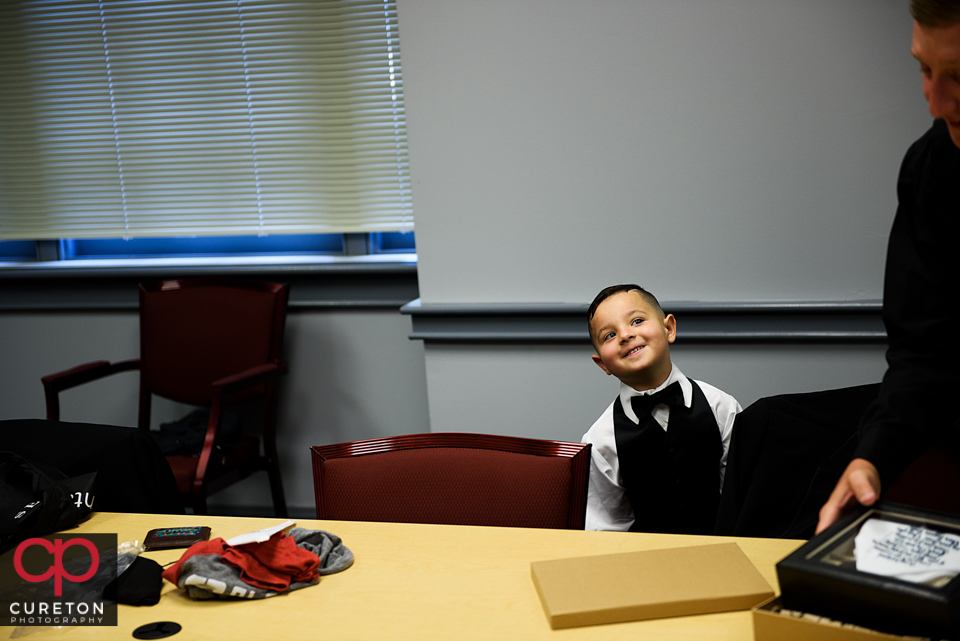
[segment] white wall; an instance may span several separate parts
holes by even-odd
[[[668,301],[844,300],[880,297],[884,247],[895,208],[895,179],[903,152],[931,123],[922,97],[917,64],[909,54],[911,27],[906,0],[484,0],[480,2],[398,0],[413,195],[417,224],[420,290],[423,303],[514,302],[588,302],[599,289],[614,282],[638,282]]]

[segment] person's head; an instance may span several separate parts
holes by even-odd
[[[676,335],[676,321],[672,314],[665,315],[656,298],[638,285],[627,284],[608,287],[601,291],[590,305],[588,312],[588,324],[591,340],[597,352],[591,358],[606,374],[615,376],[624,383],[638,390],[655,388],[662,384],[670,374],[671,368],[669,345],[674,342]]]
[[[960,149],[960,0],[911,0],[910,9],[914,24],[911,52],[920,63],[923,80],[923,92],[928,104],[931,115],[946,122],[953,143]]]

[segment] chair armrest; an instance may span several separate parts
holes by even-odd
[[[47,420],[59,420],[59,403],[58,396],[59,392],[101,378],[120,372],[139,368],[140,363],[139,359],[111,363],[107,361],[97,361],[84,364],[66,370],[42,377],[41,380],[44,387],[47,410]]]
[[[215,395],[227,396],[253,386],[267,382],[287,373],[288,367],[287,363],[282,361],[255,366],[244,371],[217,380],[212,383]]]
[[[60,391],[122,371],[139,368],[139,359],[123,361],[112,364],[107,361],[97,361],[84,364],[66,370],[42,377],[41,380],[45,388]]]
[[[289,366],[283,361],[279,361],[256,366],[235,374],[213,381],[213,391],[210,415],[200,455],[194,480],[194,493],[200,493],[207,468],[211,465],[211,461],[221,418],[221,409],[224,398],[248,388],[269,382],[287,372]]]

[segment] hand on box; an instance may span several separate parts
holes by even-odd
[[[820,510],[816,534],[818,534],[832,524],[846,508],[857,502],[865,506],[872,505],[879,498],[881,487],[879,473],[876,467],[865,459],[858,458],[850,462],[827,501]]]

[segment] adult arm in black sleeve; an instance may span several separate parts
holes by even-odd
[[[879,498],[882,487],[891,485],[910,462],[950,431],[958,429],[955,397],[958,387],[957,368],[960,364],[960,343],[957,311],[960,288],[960,152],[951,140],[945,122],[940,120],[907,151],[898,180],[899,206],[889,240],[884,287],[884,321],[888,335],[887,368],[877,400],[866,410],[860,426],[860,442],[853,458],[822,510],[816,532],[824,530],[854,501],[868,506]]]
[[[911,147],[904,160],[898,182],[899,207],[890,237],[885,274],[883,316],[888,335],[887,368],[878,398],[867,410],[861,424],[861,441],[854,458],[867,459],[878,469],[882,486],[890,485],[910,462],[956,426],[957,371],[960,345],[960,225],[960,151],[952,144],[943,121],[939,121]]]

